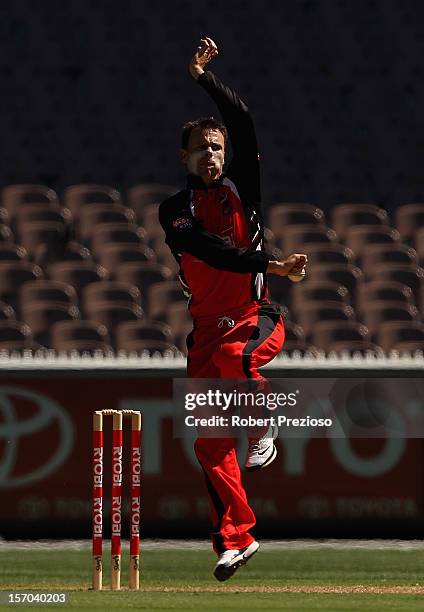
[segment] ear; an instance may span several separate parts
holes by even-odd
[[[183,165],[187,165],[188,153],[186,149],[180,149],[180,159]]]

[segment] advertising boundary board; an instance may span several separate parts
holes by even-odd
[[[406,463],[398,466],[395,480],[387,478],[377,486],[375,481],[366,483],[347,481],[331,458],[320,453],[311,458],[302,477],[289,473],[286,465],[281,486],[284,491],[276,506],[266,492],[276,488],[286,450],[280,443],[278,463],[261,476],[261,485],[249,475],[246,479],[258,516],[257,535],[271,537],[377,537],[417,537],[424,524],[423,496],[424,478],[419,466],[424,464],[424,444],[422,440],[413,440]],[[7,368],[3,362],[0,367],[0,387],[22,385],[29,389],[41,388],[44,396],[61,405],[66,394],[73,405],[64,412],[72,419],[74,440],[84,439],[84,443],[75,454],[81,456],[81,463],[67,466],[64,472],[57,471],[53,480],[44,484],[51,492],[58,483],[66,483],[67,475],[77,470],[83,483],[78,495],[66,499],[59,490],[55,496],[54,515],[47,513],[43,519],[43,504],[29,492],[29,502],[25,503],[25,490],[21,488],[17,497],[21,499],[20,512],[14,505],[12,491],[0,482],[0,491],[7,494],[6,512],[0,518],[3,537],[87,537],[91,526],[86,514],[89,502],[89,469],[83,470],[89,447],[88,434],[91,416],[94,409],[115,408],[119,406],[104,406],[106,400],[113,404],[117,397],[121,408],[135,408],[138,397],[145,403],[147,399],[134,391],[142,383],[145,388],[149,387],[148,398],[157,400],[158,378],[161,382],[161,402],[169,402],[173,378],[185,377],[184,364],[161,363],[159,367],[146,364],[141,367],[125,364],[97,364],[93,369],[88,361],[84,364],[56,364],[52,367],[23,363]],[[152,473],[152,458],[143,456],[145,467],[142,506],[142,535],[146,537],[205,536],[209,531],[208,507],[201,476],[184,449],[183,453],[173,447],[172,422],[163,422],[159,444],[163,453],[162,472]],[[305,369],[299,364],[291,362],[281,367],[267,368],[264,373],[270,377],[316,377],[333,376],[350,378],[380,377],[401,378],[423,378],[422,363],[412,366],[365,368],[363,363],[340,364],[334,369],[323,363]],[[327,477],[321,481],[311,470],[318,457],[327,471]],[[39,453],[39,441],[24,448],[29,460],[32,452]],[[100,380],[104,389],[95,406],[92,399]],[[57,436],[57,422],[51,431],[44,432],[50,442]],[[155,415],[160,404],[152,403],[148,411]],[[193,496],[184,498],[179,492],[185,489]],[[380,494],[368,498],[373,487]],[[86,426],[87,441],[80,434]],[[409,473],[413,476],[408,483],[404,475]],[[56,391],[62,386],[63,397]],[[115,398],[108,390],[115,388]],[[184,479],[178,478],[178,473],[185,474]],[[25,470],[21,464],[16,470]]]

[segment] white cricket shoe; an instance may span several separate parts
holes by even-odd
[[[275,425],[271,425],[264,437],[257,439],[250,439],[246,459],[244,466],[247,471],[255,471],[261,469],[270,465],[277,455],[277,450],[274,444],[274,440],[278,437],[278,427]]]
[[[247,563],[248,560],[256,553],[259,548],[259,543],[255,541],[248,546],[242,549],[231,549],[227,550],[220,555],[214,570],[214,575],[218,581],[227,581],[235,573],[238,568]]]

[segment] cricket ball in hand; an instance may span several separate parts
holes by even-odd
[[[294,282],[298,282],[302,281],[305,277],[306,274],[305,269],[306,268],[301,268],[303,269],[299,271],[298,272],[289,274],[288,277],[290,281]]]

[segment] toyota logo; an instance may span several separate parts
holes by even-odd
[[[18,387],[8,386],[0,386],[0,439],[3,443],[4,452],[0,459],[0,488],[7,489],[25,486],[40,480],[56,471],[67,459],[73,447],[74,435],[74,428],[71,420],[61,406],[51,399],[39,393]],[[37,457],[32,454],[25,457],[25,465],[34,463],[34,470],[22,473],[17,470],[20,451],[22,463],[22,446],[27,438],[39,434],[41,443],[43,439],[43,430],[46,430],[46,437],[49,433],[48,428],[54,426],[59,433],[53,441],[54,450],[46,461],[45,457],[41,465],[37,465]],[[22,401],[32,406],[31,410],[17,410],[17,404]],[[22,413],[29,413],[29,416],[22,417]],[[49,439],[49,447],[52,442],[51,435]]]

